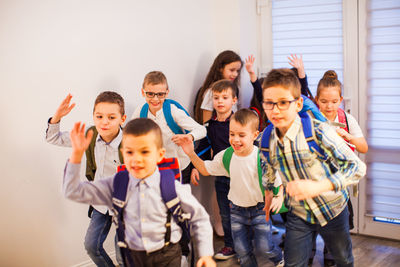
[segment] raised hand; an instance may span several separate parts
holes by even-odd
[[[70,162],[73,163],[80,163],[81,159],[83,155],[87,149],[91,141],[93,136],[93,132],[92,130],[88,131],[87,135],[85,137],[85,124],[81,124],[81,122],[76,122],[73,128],[70,133],[70,137],[72,146],[72,153],[70,158]]]
[[[199,172],[195,167],[193,170],[192,168],[191,177],[191,181],[193,185],[197,186],[200,184],[198,183],[200,179]]]
[[[249,74],[251,82],[255,82],[257,79],[257,77],[253,67],[255,59],[256,58],[252,55],[251,55],[246,58],[245,59],[245,67],[247,71]]]
[[[305,73],[304,66],[302,58],[302,55],[298,56],[296,54],[292,54],[288,57],[289,60],[289,64],[293,67],[297,69],[299,78],[305,78]]]
[[[72,97],[71,93],[70,95],[69,93],[67,96],[61,103],[53,116],[50,121],[51,124],[58,123],[61,119],[61,118],[65,116],[75,107],[75,103],[70,104]]]

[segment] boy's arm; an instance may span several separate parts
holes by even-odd
[[[193,136],[193,141],[199,140],[205,137],[207,133],[207,132],[206,128],[198,123],[192,118],[189,116],[182,110],[173,105],[171,105],[171,112],[173,117],[176,122],[181,128],[186,130],[190,132],[187,134]]]
[[[288,183],[287,188],[287,193],[292,196],[294,196],[296,200],[302,200],[311,197],[319,196],[321,193],[334,190],[335,192],[340,191],[350,185],[357,184],[361,178],[366,174],[366,166],[348,146],[332,127],[322,122],[318,127],[315,127],[315,131],[317,138],[321,140],[320,146],[327,155],[333,168],[337,168],[337,171],[330,173],[328,177],[319,181],[309,180],[298,180]]]
[[[87,136],[85,136],[85,125],[78,122],[74,126],[71,132],[72,152],[68,162],[67,162],[64,173],[63,187],[63,191],[66,198],[82,203],[112,206],[111,197],[113,177],[111,177],[92,182],[80,182],[79,176],[80,172],[80,164],[82,157],[90,143],[93,134],[92,130],[88,132]]]
[[[250,77],[250,81],[253,83],[257,80],[257,76],[255,72],[253,67],[255,59],[255,58],[252,54],[245,59],[245,66],[246,70],[248,73]]]
[[[71,103],[72,95],[68,94],[66,98],[61,102],[54,115],[48,121],[48,127],[46,131],[46,141],[51,144],[62,146],[70,147],[71,145],[69,134],[69,132],[60,132],[60,122],[61,118],[69,114],[71,110],[75,107],[75,103]]]

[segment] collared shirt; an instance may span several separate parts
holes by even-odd
[[[165,224],[167,220],[167,208],[161,197],[160,182],[160,174],[157,168],[152,175],[144,179],[137,179],[130,175],[128,187],[127,200],[123,215],[125,223],[125,239],[130,249],[142,251],[151,252],[158,250],[164,246],[164,239],[166,231]],[[64,175],[63,188],[64,195],[68,198],[78,202],[97,205],[105,205],[111,208],[114,176],[90,182],[88,181],[80,181],[79,177],[80,169],[80,164],[74,164],[67,162]],[[186,213],[190,213],[191,217],[190,221],[192,233],[196,242],[200,257],[213,255],[212,230],[208,215],[205,210],[192,194],[176,180],[175,185],[177,194],[181,202],[182,210]],[[176,243],[180,240],[181,234],[181,229],[172,218],[171,225],[171,242]]]
[[[119,156],[119,146],[122,140],[122,131],[120,130],[118,134],[110,143],[106,143],[99,134],[97,137],[94,149],[94,153],[96,165],[96,170],[94,179],[96,180],[111,176],[117,172],[117,167],[121,164]],[[46,141],[49,143],[60,146],[71,147],[71,142],[69,132],[65,131],[66,132],[60,132],[60,123],[52,124],[48,123],[48,128],[46,132]],[[105,215],[108,209],[103,206],[93,206],[95,209]]]
[[[181,170],[185,169],[189,165],[190,161],[189,157],[184,153],[181,147],[172,142],[171,138],[175,135],[169,127],[167,123],[162,109],[157,111],[155,117],[149,110],[148,117],[156,122],[161,128],[164,147],[166,149],[166,153],[165,157],[168,158],[173,157],[178,158]],[[182,110],[178,108],[174,105],[171,105],[171,114],[175,122],[183,129],[187,130],[194,138],[194,140],[199,140],[206,136],[206,128],[198,123],[189,116]],[[143,105],[139,105],[136,109],[131,119],[139,118],[141,109]]]
[[[305,199],[304,201],[297,201],[293,198],[285,195],[288,204],[294,214],[311,223],[317,223],[323,226],[332,219],[338,215],[343,210],[348,199],[348,195],[347,186],[357,184],[366,172],[366,166],[346,144],[342,138],[336,133],[334,129],[327,124],[316,120],[312,120],[314,126],[317,142],[329,159],[325,161],[310,151],[303,132],[301,121],[298,115],[281,141],[277,138],[276,128],[272,131],[270,139],[270,155],[271,165],[267,163],[261,151],[260,154],[263,164],[263,184],[265,188],[271,188],[275,179],[275,172],[278,171],[282,179],[282,182],[285,188],[287,183],[294,180],[309,179],[317,181],[325,179],[329,179],[333,183],[334,190],[322,193],[317,197]],[[257,139],[260,141],[262,133]]]

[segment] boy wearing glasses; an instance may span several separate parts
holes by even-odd
[[[322,236],[327,247],[333,256],[337,266],[353,266],[352,244],[349,232],[347,201],[349,197],[347,186],[357,184],[366,172],[366,166],[352,151],[338,134],[327,124],[317,120],[310,119],[310,123],[313,134],[321,153],[315,150],[311,151],[308,142],[305,137],[306,122],[297,114],[303,108],[303,99],[300,95],[300,84],[294,73],[288,69],[275,69],[269,72],[263,83],[263,107],[273,126],[269,141],[269,150],[260,151],[260,157],[264,159],[263,174],[263,184],[266,189],[265,200],[265,207],[268,211],[273,197],[272,191],[278,170],[282,181],[284,190],[280,190],[278,198],[283,198],[283,191],[285,191],[285,203],[289,210],[287,217],[284,254],[285,266],[307,266],[308,259],[311,252],[313,235],[316,231]],[[269,213],[266,213],[266,219],[269,220]],[[258,138],[261,144],[262,135]]]

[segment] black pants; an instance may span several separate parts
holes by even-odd
[[[144,251],[138,251],[130,250],[129,252],[134,264],[134,267],[180,267],[181,263],[181,248],[178,243],[174,244],[171,243],[170,245],[166,246],[159,250],[152,252],[148,254]]]

